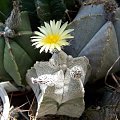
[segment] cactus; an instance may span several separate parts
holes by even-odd
[[[72,6],[72,11],[74,8],[74,13],[73,11],[74,15],[76,13],[78,8],[79,8],[80,4],[80,0],[69,0],[71,1],[67,0],[35,0],[36,6],[37,14],[41,21],[41,23],[45,21],[49,21],[54,19],[57,20],[63,19],[64,21],[64,19],[68,18],[68,20],[72,21],[71,20],[71,17],[70,17],[68,12],[72,13],[70,12]],[[67,17],[65,18],[65,14]]]
[[[69,28],[73,28],[74,30],[72,34],[75,38],[72,40],[71,41],[71,46],[66,47],[65,50],[67,54],[70,54],[75,57],[77,56],[81,56],[83,55],[87,57],[90,61],[91,67],[92,65],[92,70],[91,77],[89,81],[91,83],[99,79],[104,77],[109,69],[119,56],[120,48],[120,37],[119,33],[120,29],[120,16],[119,14],[120,8],[118,8],[116,3],[114,2],[116,1],[98,0],[91,0],[84,4],[83,4],[74,20],[70,23]],[[113,72],[118,71],[119,71],[119,65],[117,64],[114,68]]]
[[[68,55],[62,51],[53,54],[51,58],[48,62],[36,62],[33,67],[29,70],[28,69],[27,76],[26,74],[28,84],[31,86],[34,91],[35,94],[38,102],[37,111],[35,117],[40,117],[49,114],[66,115],[71,117],[75,117],[79,118],[84,110],[85,107],[84,102],[84,89],[83,84],[85,84],[85,79],[88,73],[89,73],[90,67],[88,59],[85,57],[81,57],[73,58],[72,56]]]
[[[8,0],[1,0],[0,3],[0,22],[5,22],[5,21],[9,15],[12,9],[11,5],[12,7],[12,5],[10,1]]]
[[[28,69],[33,65],[36,60],[45,59],[45,56],[43,59],[44,54],[42,54],[40,55],[38,50],[35,50],[31,45],[30,36],[34,33],[32,33],[29,19],[27,11],[24,11],[20,12],[19,7],[19,3],[18,1],[14,1],[13,4],[13,10],[12,10],[10,15],[5,22],[5,24],[1,24],[0,29],[1,29],[0,44],[1,48],[0,55],[0,79],[3,81],[9,80],[18,86],[22,86],[26,84],[25,77],[27,70]]]

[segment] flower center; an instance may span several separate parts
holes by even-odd
[[[45,43],[49,44],[56,43],[60,40],[60,35],[54,34],[50,35],[49,35],[44,38]]]

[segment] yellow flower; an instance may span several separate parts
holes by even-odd
[[[38,27],[38,28],[40,31],[41,32],[36,31],[34,32],[36,36],[32,36],[31,38],[33,39],[30,41],[35,42],[31,45],[33,46],[34,44],[36,47],[37,48],[41,48],[40,51],[40,53],[45,50],[46,54],[49,50],[51,52],[55,50],[53,49],[58,49],[56,50],[60,51],[62,46],[70,45],[68,44],[70,43],[65,40],[68,39],[72,38],[74,37],[69,34],[69,33],[74,30],[72,29],[65,30],[68,24],[67,22],[62,25],[61,24],[62,21],[61,20],[56,22],[55,24],[55,20],[49,22],[51,23],[49,24],[45,22],[44,23],[45,26]]]

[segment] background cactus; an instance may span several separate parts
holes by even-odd
[[[12,9],[12,3],[8,0],[1,0],[0,3],[0,22],[4,22],[5,20],[6,18],[7,20],[8,15],[9,17],[10,12]]]
[[[54,0],[35,0],[37,13],[38,16],[41,21],[41,23],[45,21],[49,21],[54,19],[57,20],[63,19],[64,21],[68,20],[71,21],[72,17],[71,19],[71,15],[76,15],[74,14],[78,12],[77,11],[79,8],[80,4],[80,0],[56,0],[58,1]]]
[[[120,29],[119,28],[120,20],[119,11],[120,11],[115,1],[97,0],[90,0],[92,1],[87,1],[80,9],[77,15],[73,21],[71,23],[69,27],[72,28],[74,28],[73,34],[75,38],[72,40],[71,41],[71,46],[66,47],[65,51],[75,57],[78,56],[83,56],[83,55],[89,58],[92,69],[91,77],[89,81],[89,82],[93,82],[105,76],[108,70],[116,60],[119,56],[119,51],[120,47],[119,44],[120,40],[119,33]],[[119,69],[119,65],[115,65],[117,66],[114,66],[114,71],[118,71]]]
[[[45,55],[43,59],[43,57],[41,57],[45,54],[42,54],[40,55],[38,50],[35,50],[31,45],[30,37],[32,34],[30,23],[27,11],[20,12],[19,7],[19,5],[16,0],[13,3],[13,9],[10,15],[6,21],[5,20],[5,24],[1,24],[1,35],[4,35],[0,37],[1,39],[1,53],[0,57],[1,61],[0,67],[1,65],[0,77],[1,75],[0,79],[3,81],[5,80],[9,80],[13,81],[14,79],[14,83],[19,86],[20,86],[23,84],[25,84],[25,76],[27,69],[29,69],[33,64],[36,60],[41,60],[39,59],[45,60]]]

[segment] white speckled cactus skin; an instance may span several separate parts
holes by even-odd
[[[43,115],[51,114],[66,115],[72,117],[80,117],[83,112],[85,107],[84,98],[84,85],[87,74],[90,70],[90,67],[88,59],[86,57],[82,57],[72,58],[74,57],[68,55],[62,51],[56,53],[55,52],[49,61],[50,62],[38,62],[29,70],[28,71],[26,76],[28,84],[33,88],[31,89],[33,89],[38,101],[38,106],[37,110],[36,117],[45,116]]]

